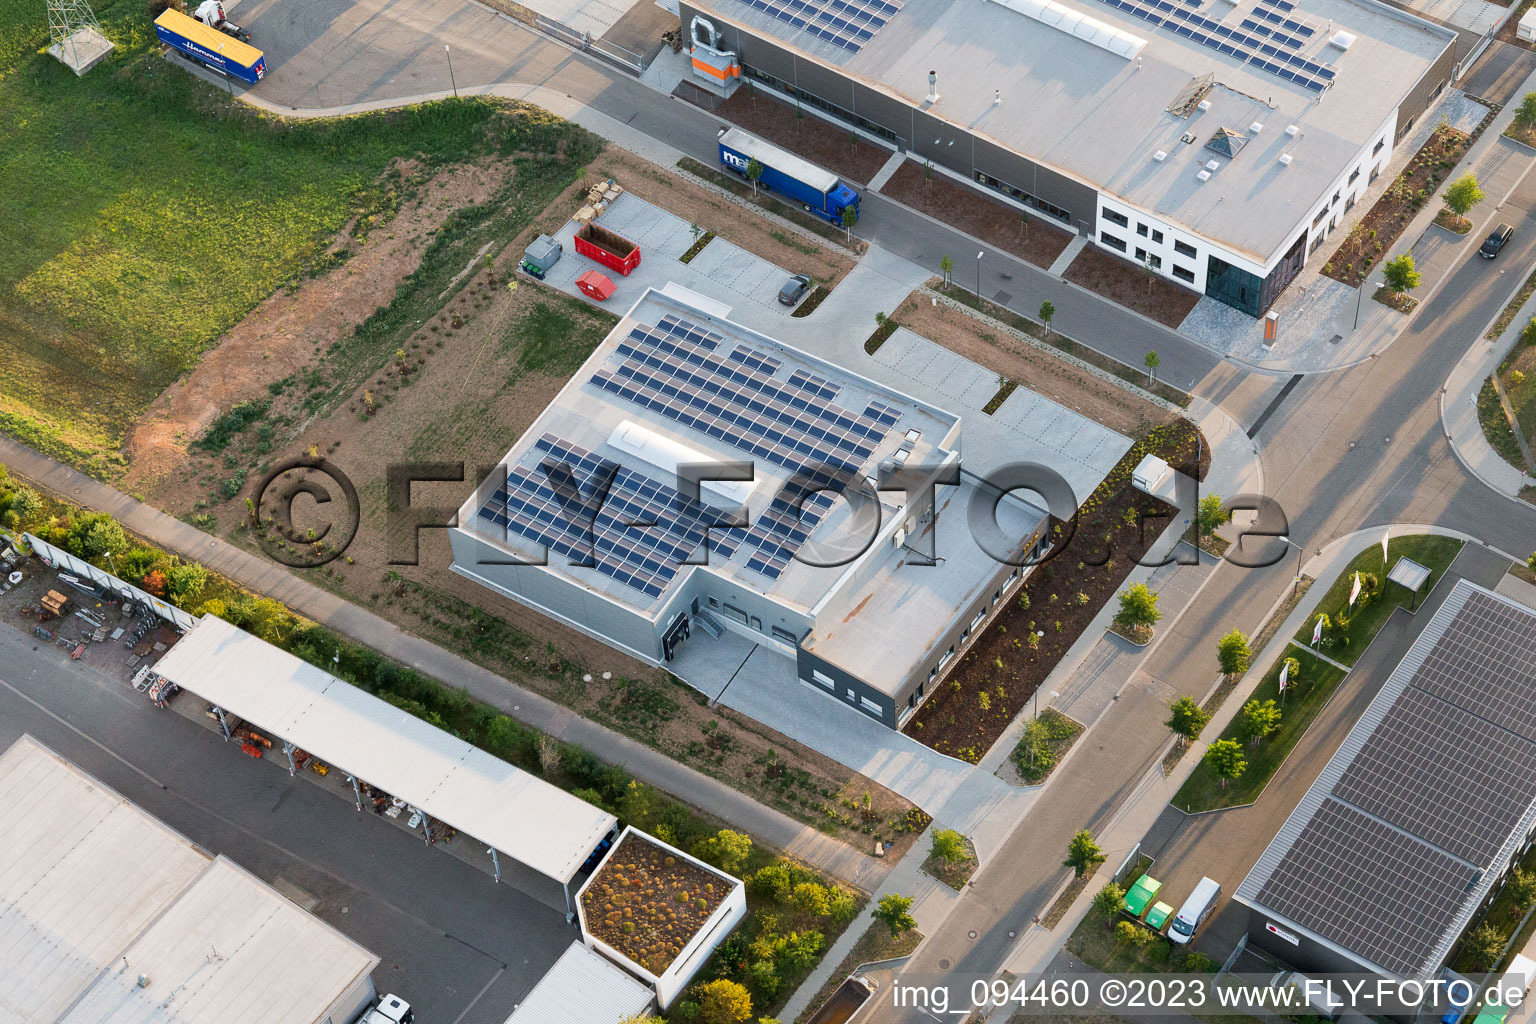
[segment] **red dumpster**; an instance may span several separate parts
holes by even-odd
[[[586,295],[599,301],[605,301],[613,295],[616,286],[612,280],[600,272],[590,270],[583,273],[576,278],[576,285]]]
[[[625,276],[638,266],[641,260],[641,252],[639,246],[612,231],[589,221],[576,232],[574,241],[576,251]]]

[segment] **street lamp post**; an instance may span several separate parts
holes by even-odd
[[[977,309],[981,310],[980,276],[981,268],[981,262],[984,255],[984,251],[978,251],[976,258],[976,289]]]
[[[1034,704],[1033,718],[1038,720],[1038,687],[1032,696]],[[1048,690],[1048,694],[1053,698],[1062,696],[1058,691]]]
[[[1357,303],[1352,331],[1358,328],[1361,308],[1363,301],[1363,295],[1369,284],[1369,276],[1367,273],[1366,280],[1361,283],[1357,296]]]
[[[1293,581],[1293,598],[1299,589],[1299,583],[1302,572],[1302,560],[1304,553],[1303,547],[1286,537],[1281,537],[1282,540],[1289,545],[1296,548],[1298,555],[1298,562],[1296,572]]]
[[[444,49],[447,56],[448,68],[450,72],[450,79],[455,99],[458,99],[456,84],[451,59],[451,51],[449,45],[445,44]]]

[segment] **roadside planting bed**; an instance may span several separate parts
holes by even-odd
[[[996,741],[1105,603],[1112,599],[1134,566],[1171,521],[1174,509],[1132,487],[1131,472],[1147,453],[1159,455],[1178,471],[1194,475],[1197,431],[1183,419],[1152,429],[1136,442],[1067,524],[1055,523],[1050,530],[1057,545],[1049,559],[1029,572],[1021,589],[936,687],[935,691],[905,726],[903,732],[940,752],[975,764]],[[1209,444],[1200,472],[1201,477],[1208,466]],[[1044,638],[1030,639],[1042,629]]]
[[[1028,212],[988,197],[980,191],[956,181],[936,169],[926,171],[919,162],[906,160],[879,192],[884,195],[1040,267],[1048,269],[1073,238],[1070,231],[1046,220],[1043,214]]]
[[[757,89],[750,81],[712,111],[733,123],[829,170],[856,186],[866,186],[893,154],[893,149],[878,145],[859,135]]]

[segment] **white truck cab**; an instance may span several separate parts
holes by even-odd
[[[411,1024],[414,1020],[414,1013],[409,1004],[395,994],[389,994],[382,997],[376,1005],[368,1010],[356,1024]]]

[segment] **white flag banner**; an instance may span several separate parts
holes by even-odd
[[[1279,677],[1278,684],[1278,689],[1282,694],[1285,690],[1287,686],[1289,667],[1289,659],[1283,663],[1282,670]]]
[[[1312,636],[1311,643],[1314,647],[1319,643],[1322,636],[1323,629],[1324,615],[1319,615]]]
[[[1351,608],[1356,601],[1361,591],[1362,585],[1361,578],[1358,570],[1355,574],[1349,601],[1349,605]]]
[[[1388,543],[1389,531],[1383,535],[1381,543],[1383,554],[1383,566],[1386,565],[1388,558]]]

